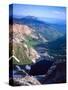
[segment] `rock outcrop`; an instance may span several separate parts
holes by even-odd
[[[28,42],[26,37],[29,36],[32,38],[33,38],[38,39],[36,35],[36,34],[33,33],[34,30],[33,30],[29,27],[25,25],[15,24],[11,25],[10,24],[9,30],[10,28],[10,33],[9,31],[10,37],[10,45],[12,42],[13,47],[13,51],[12,49],[13,55],[15,55],[19,60],[21,58],[23,61],[23,57],[21,57],[25,55],[25,57],[29,58],[34,64],[36,62],[36,58],[37,60],[40,56],[36,50],[31,46],[30,45]],[[37,38],[35,38],[35,37],[36,37]]]
[[[41,84],[35,77],[31,76],[24,76],[26,77],[19,79],[21,78],[17,78],[13,79],[14,81],[15,82],[19,84],[20,85],[28,85],[26,86],[33,85],[40,85]]]

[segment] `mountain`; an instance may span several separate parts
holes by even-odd
[[[54,56],[54,53],[60,53],[61,51],[58,50],[62,48],[58,47],[60,43],[61,45],[65,42],[63,42],[64,40],[62,38],[64,34],[65,33],[61,33],[60,30],[57,30],[57,28],[60,29],[61,28],[60,25],[55,24],[53,25],[50,24],[42,21],[37,18],[33,16],[25,16],[27,17],[19,18],[13,18],[12,20],[11,16],[9,21],[10,27],[9,26],[10,31],[10,43],[14,42],[12,43],[14,43],[14,48],[16,53],[17,51],[18,53],[22,52],[22,51],[26,46],[27,52],[25,57],[28,56],[33,60],[34,63],[36,59],[40,57],[40,55],[36,48],[37,46],[42,49],[43,46],[43,44],[46,49],[44,49],[44,50],[48,49],[47,53],[51,54],[51,55],[53,54]],[[23,54],[20,54],[21,56],[22,59]],[[28,54],[27,54],[28,52],[32,52]],[[18,50],[15,49],[16,48],[18,48]],[[41,50],[42,52],[44,51],[42,50]],[[63,54],[64,52],[64,51],[62,52]],[[41,47],[38,46],[40,45]],[[19,49],[20,47],[20,51]],[[57,27],[58,26],[60,27]],[[18,57],[18,54],[17,55]],[[19,57],[20,59],[20,56]]]
[[[31,16],[25,16],[27,17],[19,18],[10,18],[9,23],[9,55],[10,57],[14,56],[15,58],[12,58],[9,64],[10,64],[10,82],[14,84],[15,85],[32,85],[49,83],[64,82],[66,81],[66,35],[64,30],[61,30],[64,28],[60,26],[62,25],[57,24],[53,24],[44,22],[35,17]],[[14,59],[16,58],[17,59],[20,61],[18,62]]]
[[[11,57],[12,55],[16,56],[20,61],[19,65],[20,64],[27,64],[28,63],[29,64],[33,62],[36,62],[36,58],[37,60],[40,56],[36,50],[34,49],[34,45],[35,45],[41,42],[41,39],[43,43],[44,42],[42,38],[40,36],[39,38],[39,34],[38,36],[34,30],[31,30],[33,29],[28,26],[14,23],[12,26],[11,23],[9,28],[10,30],[9,34],[11,35],[9,35],[10,37],[9,36],[10,42],[9,46],[10,48],[9,52]],[[15,63],[15,61],[14,60],[14,63],[17,64],[19,63]]]
[[[27,17],[19,18],[13,18],[13,23],[21,24],[26,25],[35,30],[37,34],[38,33],[39,33],[49,41],[52,41],[64,35],[63,34],[62,32],[61,34],[59,27],[61,28],[61,26],[59,26],[57,25],[57,26],[59,30],[57,30],[56,25],[56,24],[52,25],[48,23],[44,22],[33,16],[25,16]],[[12,22],[11,17],[10,18],[10,22]]]
[[[48,45],[47,45],[50,53],[52,54],[61,55],[66,55],[66,33],[65,35],[60,38],[59,38],[56,40],[52,42],[48,43]]]

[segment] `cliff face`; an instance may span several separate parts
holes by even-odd
[[[28,37],[30,37],[30,39],[38,39],[38,37],[33,31],[35,30],[33,30],[29,27],[25,25],[16,24],[10,25],[9,30],[10,28],[10,33],[9,31],[10,37],[10,42],[9,42],[11,46],[11,42],[13,46],[13,50],[12,51],[14,56],[16,56],[20,61],[22,65],[24,63],[25,64],[29,62],[29,63],[34,62],[36,62],[36,58],[37,60],[40,56],[37,51],[33,48],[29,41],[31,40],[28,40]],[[32,61],[29,61],[30,60]]]
[[[13,38],[12,40],[17,42],[20,41],[24,40],[25,38],[25,36],[27,36],[31,34],[31,28],[27,27],[29,26],[17,24],[12,24],[14,25],[10,25],[9,30],[10,28],[10,35],[11,33],[13,35],[12,39]],[[11,37],[10,38],[11,40]]]
[[[24,35],[30,35],[31,33],[31,28],[27,27],[29,26],[17,24],[13,24],[13,32],[18,33],[20,33]]]

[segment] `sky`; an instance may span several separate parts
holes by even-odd
[[[20,18],[24,16],[33,16],[37,17],[41,20],[51,22],[65,22],[66,18],[66,8],[64,7],[48,6],[44,6],[30,5],[17,4],[13,4],[13,16],[16,17]],[[10,8],[11,10],[11,7]]]

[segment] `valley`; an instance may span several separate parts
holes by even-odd
[[[66,82],[65,76],[66,76],[66,44],[66,34],[64,33],[59,32],[54,25],[51,25],[48,23],[41,21],[35,17],[29,16],[27,16],[20,19],[14,18],[12,23],[12,19],[10,16],[9,27],[9,45],[10,49],[9,50],[9,55],[10,57],[14,55],[19,61],[18,63],[15,59],[16,58],[13,58],[9,61],[12,62],[13,66],[10,70],[10,81],[15,83],[14,85],[18,84],[19,85],[31,85],[39,84],[37,85],[44,84],[57,83],[61,83]],[[33,82],[34,79],[34,84]],[[13,76],[13,80],[12,78]],[[26,78],[27,76],[27,80]]]

